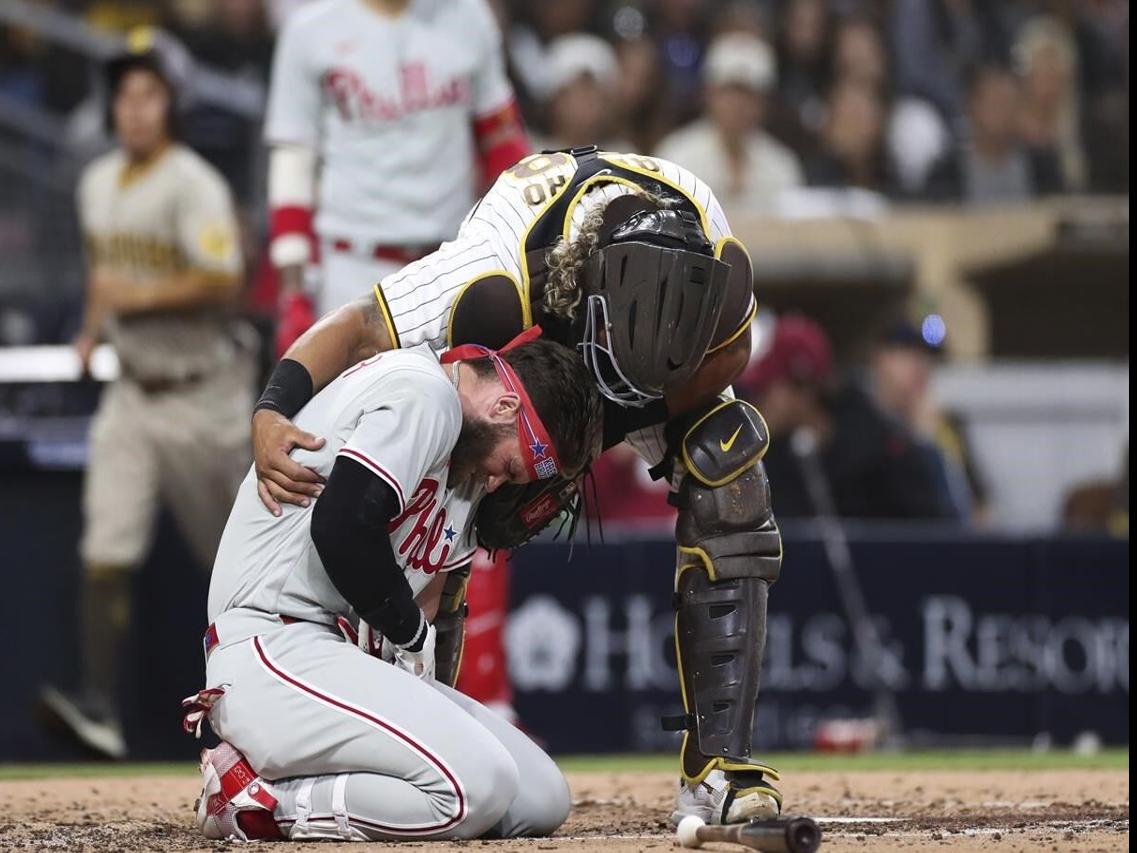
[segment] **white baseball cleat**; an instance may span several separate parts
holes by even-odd
[[[203,777],[203,790],[195,806],[198,828],[207,839],[220,840],[232,838],[243,841],[256,840],[281,840],[286,837],[277,826],[273,814],[278,801],[270,786],[255,773],[243,755],[227,742],[222,742],[217,748],[202,750],[200,767]]]
[[[678,783],[677,804],[671,815],[671,823],[677,826],[685,817],[695,816],[707,824],[728,824],[744,822],[753,818],[768,819],[779,817],[781,810],[781,796],[766,780],[733,787],[722,770],[712,770],[701,782],[692,787],[682,780]]]

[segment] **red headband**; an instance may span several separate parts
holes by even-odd
[[[449,350],[440,356],[440,364],[490,358],[505,389],[518,395],[520,402],[517,419],[517,426],[523,457],[532,480],[540,480],[552,478],[560,472],[560,462],[549,434],[516,373],[500,354],[537,339],[541,334],[541,326],[534,325],[516,337],[498,351],[476,344],[465,344]]]

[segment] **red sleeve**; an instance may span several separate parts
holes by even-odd
[[[501,107],[488,114],[475,118],[474,128],[478,149],[483,186],[487,187],[494,182],[501,172],[529,154],[531,150],[515,99],[510,99]]]

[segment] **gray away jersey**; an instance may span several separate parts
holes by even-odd
[[[292,458],[327,477],[338,457],[347,457],[383,479],[397,494],[401,513],[390,525],[392,547],[415,595],[423,590],[437,572],[450,570],[470,560],[476,547],[473,531],[473,511],[485,488],[474,480],[453,489],[448,482],[450,456],[463,424],[459,394],[428,346],[380,354],[347,370],[312,399],[294,420],[298,427],[328,439],[322,451],[295,451]],[[228,609],[244,608],[329,624],[351,610],[328,577],[310,536],[311,516],[318,498],[307,507],[284,505],[281,516],[275,518],[259,501],[255,472],[251,469],[242,484],[220,543],[209,592],[208,613],[210,623]]]

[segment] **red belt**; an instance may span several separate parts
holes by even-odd
[[[327,241],[334,251],[367,255],[377,259],[388,260],[405,264],[418,260],[434,251],[438,248],[438,244],[422,245],[373,245],[368,252],[365,245],[356,244],[352,240],[344,238],[338,238]]]

